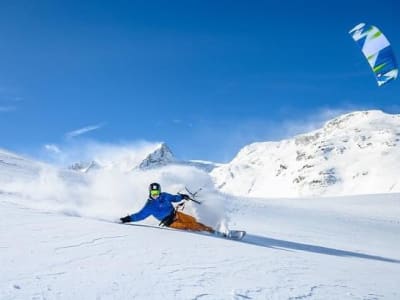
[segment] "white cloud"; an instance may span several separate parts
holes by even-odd
[[[46,144],[44,147],[46,150],[52,153],[56,153],[57,154],[61,153],[61,152],[60,148],[56,145],[52,144]]]
[[[65,134],[69,138],[73,138],[87,133],[92,131],[97,130],[103,127],[105,125],[101,123],[100,124],[87,126],[76,130],[71,131]]]

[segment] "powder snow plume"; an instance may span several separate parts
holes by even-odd
[[[163,191],[173,194],[179,193],[186,193],[185,187],[192,191],[201,190],[198,195],[198,200],[202,202],[201,206],[192,202],[187,202],[185,212],[197,216],[201,222],[216,227],[225,227],[226,219],[224,211],[224,197],[215,190],[211,178],[206,172],[190,166],[172,165],[146,170],[134,169],[125,171],[130,168],[112,168],[100,169],[87,173],[82,173],[57,167],[53,165],[33,161],[5,152],[0,152],[2,161],[8,163],[8,169],[3,169],[0,174],[1,192],[17,195],[19,200],[30,207],[47,211],[55,211],[68,215],[86,217],[112,221],[117,221],[119,217],[135,212],[142,208],[147,199],[149,183],[158,182],[162,185]],[[118,146],[107,147],[103,146],[97,148],[103,150],[96,153],[99,158],[107,155],[109,161],[117,162],[116,166],[120,166],[125,157],[131,160],[136,155],[142,155],[145,149],[149,149],[149,145],[134,147],[130,146],[129,152],[125,146],[118,151]],[[155,224],[156,220],[150,218],[145,221]]]

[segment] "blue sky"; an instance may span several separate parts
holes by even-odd
[[[205,159],[223,162],[231,160],[242,146],[255,141],[278,140],[319,126],[324,121],[344,112],[365,109],[380,109],[390,113],[400,113],[400,80],[394,81],[382,87],[378,87],[366,61],[347,32],[355,25],[363,21],[378,26],[391,42],[396,54],[400,58],[400,1],[365,1],[277,1],[198,1],[2,1],[0,7],[0,147],[26,154],[39,155],[50,144],[60,147],[92,141],[120,144],[136,141],[165,141],[180,159]]]

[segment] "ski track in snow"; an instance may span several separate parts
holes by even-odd
[[[104,240],[121,238],[126,236],[126,235],[124,236],[112,236],[95,238],[89,241],[85,241],[77,244],[65,246],[55,248],[54,250],[57,251],[64,249],[80,247],[88,245],[90,245],[94,244],[99,241]]]

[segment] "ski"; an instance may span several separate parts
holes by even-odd
[[[209,235],[221,238],[233,240],[242,240],[246,234],[246,231],[238,230],[229,230],[226,232],[222,232],[216,231],[212,234],[206,232],[194,231],[190,231],[165,227],[143,224],[126,223],[123,225],[127,225],[139,227],[144,227],[156,229],[168,230],[185,232],[204,235]],[[122,223],[117,222],[120,224]]]

